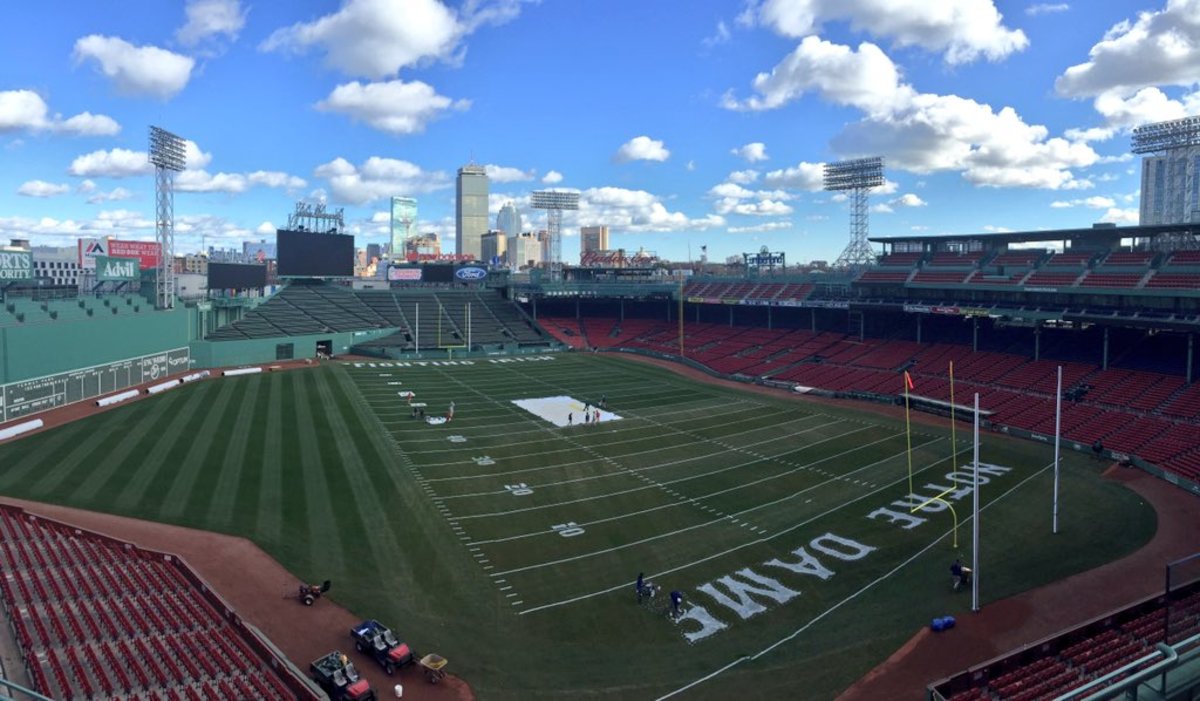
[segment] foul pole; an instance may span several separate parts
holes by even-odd
[[[957,471],[957,452],[956,429],[955,403],[953,363],[952,359],[949,364],[950,398],[950,412],[952,440],[952,469]]]
[[[979,406],[979,394],[975,392],[974,399],[974,456],[973,517],[972,602],[972,612],[979,611],[978,589],[979,579],[980,510],[979,485],[979,427],[980,423]]]
[[[909,495],[914,495],[913,486],[912,457],[911,450],[911,429],[909,413],[909,390],[913,383],[907,369],[903,374],[905,406],[906,432],[906,448],[908,472],[909,491]]]
[[[682,360],[684,356],[684,299],[683,295],[684,291],[684,280],[682,276],[680,278],[678,298],[679,297],[678,307],[679,329],[679,353]]]
[[[1061,427],[1062,383],[1062,367],[1058,365],[1057,374],[1057,380],[1055,426],[1054,469],[1052,514],[1052,534],[1058,534],[1058,510],[1059,476],[1060,441]]]

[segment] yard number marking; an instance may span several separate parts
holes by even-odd
[[[480,457],[473,457],[472,460],[478,465],[482,466],[486,466],[495,464],[495,461],[489,456],[484,455]]]
[[[505,485],[505,489],[509,491],[514,496],[523,496],[532,494],[534,490],[528,487],[526,483],[517,483],[519,484]]]
[[[468,440],[463,436],[458,434],[449,436],[447,440],[453,443],[464,443]]]
[[[557,524],[552,526],[552,531],[558,532],[559,535],[563,537],[573,537],[584,534],[586,531],[575,522],[568,522],[564,524]]]

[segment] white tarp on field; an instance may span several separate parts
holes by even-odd
[[[591,425],[584,417],[585,403],[570,396],[553,396],[547,397],[512,400],[514,404],[546,421],[558,427]],[[606,410],[599,410],[599,422],[619,420],[623,417]],[[588,411],[594,413],[597,408],[591,405]]]

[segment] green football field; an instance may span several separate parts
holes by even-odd
[[[334,362],[315,368],[199,383],[0,447],[0,493],[251,537],[304,581],[335,580],[334,598],[359,615],[384,620],[420,649],[437,649],[483,698],[725,698],[832,698],[881,661],[934,616],[967,611],[970,594],[950,591],[948,566],[956,555],[971,559],[970,425],[961,421],[955,455],[947,422],[913,425],[911,501],[904,423],[848,404],[817,403],[696,383],[663,369],[608,355],[564,354],[435,366]],[[1051,453],[1047,446],[983,435],[981,600],[983,604],[1122,556],[1144,544],[1155,532],[1155,515],[1134,493],[1098,477],[1102,464],[1070,453],[1063,457],[1060,535],[1050,537]],[[557,426],[512,402],[564,396],[560,409],[603,397],[617,418],[594,425]],[[431,416],[456,406],[452,422],[434,426],[417,419],[401,392],[413,392]],[[658,596],[639,604],[632,584],[640,571],[662,588]],[[678,621],[667,615],[666,593],[682,591],[685,611]],[[944,497],[914,515],[909,508],[941,493]]]

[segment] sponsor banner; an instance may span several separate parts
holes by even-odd
[[[33,279],[32,253],[27,251],[0,251],[0,283],[29,279]]]
[[[689,303],[693,303],[697,304],[705,302],[705,298],[701,297],[696,297],[692,296],[690,297],[686,297],[686,301]]]
[[[91,238],[81,238],[78,242],[79,266],[84,270],[95,270],[95,255],[105,256],[109,254],[107,242],[99,239]]]
[[[139,260],[134,258],[120,258],[108,256],[94,256],[97,281],[131,281],[140,279]]]
[[[411,268],[389,267],[387,273],[387,279],[390,281],[422,281],[422,268]]]
[[[720,303],[728,305],[736,305],[741,303],[741,299],[733,298],[721,298]]]
[[[903,306],[903,311],[907,313],[931,313],[932,307],[927,305],[905,304]]]
[[[480,267],[463,267],[455,271],[455,277],[460,280],[465,281],[475,281],[483,279],[487,276],[487,270]]]
[[[961,315],[969,317],[978,316],[986,317],[991,315],[989,310],[981,308],[960,308],[959,311]]]
[[[798,306],[810,308],[845,309],[849,309],[849,301],[837,300],[803,300]],[[783,305],[786,306],[794,306],[792,305]]]
[[[132,241],[108,240],[108,256],[120,258],[134,258],[138,260],[141,269],[152,269],[157,268],[159,263],[160,247],[157,242],[147,241]]]

